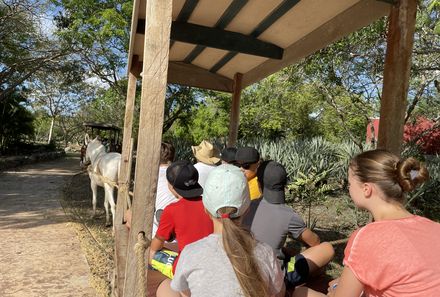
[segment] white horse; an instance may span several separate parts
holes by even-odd
[[[106,225],[111,226],[109,215],[109,205],[110,205],[112,214],[113,222],[115,218],[115,208],[114,189],[114,185],[118,183],[119,171],[121,158],[121,154],[113,152],[107,154],[105,147],[97,137],[91,141],[88,140],[88,135],[86,135],[86,141],[87,147],[86,152],[85,161],[91,163],[88,171],[91,183],[91,188],[93,195],[92,201],[93,209],[93,216],[96,215],[97,191],[97,186],[104,187],[105,195],[104,205],[106,213]]]

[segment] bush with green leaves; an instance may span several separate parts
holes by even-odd
[[[19,91],[14,92],[4,100],[0,101],[0,153],[5,153],[14,154],[19,153],[19,146],[23,143],[32,138],[34,133],[34,129],[33,122],[34,118],[30,111],[25,106],[28,100],[22,96]]]

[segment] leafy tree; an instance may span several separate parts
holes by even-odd
[[[47,115],[50,119],[50,126],[49,128],[47,142],[50,143],[53,137],[53,132],[57,119],[61,116],[72,115],[87,94],[88,85],[82,82],[82,76],[75,63],[67,62],[59,65],[57,69],[47,73],[41,73],[37,74],[29,85],[29,95],[34,110],[45,110],[39,115]],[[65,135],[63,138],[66,139]]]
[[[311,137],[318,134],[315,117],[318,105],[315,95],[307,85],[301,86],[295,86],[291,84],[281,72],[273,75],[250,88],[244,91],[241,105],[240,124],[240,137],[249,138],[259,137],[273,140],[285,137]]]
[[[69,53],[69,49],[60,45],[56,41],[51,39],[43,33],[39,21],[39,17],[47,8],[45,1],[19,0],[1,0],[0,6],[0,101],[5,100],[9,94],[13,93],[17,87],[30,80],[38,71],[49,72],[55,68],[62,57]]]
[[[175,137],[185,139],[191,143],[198,143],[204,139],[226,139],[229,129],[229,115],[231,96],[228,94],[210,91],[199,91],[199,96],[204,95],[203,99],[199,97],[199,102],[191,106],[187,112],[189,116],[176,122],[167,135],[171,134]]]
[[[22,96],[21,91],[17,90],[11,94],[4,100],[0,101],[0,151],[4,152],[12,146],[29,138],[33,135],[34,131],[32,123],[33,121],[33,117],[30,111],[25,106],[26,102],[26,98]]]
[[[64,43],[70,44],[76,53],[78,60],[82,62],[85,70],[89,75],[97,77],[116,91],[121,97],[125,98],[126,92],[124,86],[120,81],[120,76],[124,72],[128,47],[132,7],[132,1],[122,0],[106,0],[102,1],[80,0],[52,0],[60,12],[55,18],[58,27],[57,34]]]

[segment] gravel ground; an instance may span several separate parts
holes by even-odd
[[[69,219],[65,214],[59,200],[62,195],[63,184],[80,170],[78,158],[67,157],[62,159],[29,165],[0,173],[0,257],[1,261],[0,270],[0,296],[95,296],[96,294],[89,284],[89,269],[86,259],[81,251],[79,242],[74,231],[69,225]]]

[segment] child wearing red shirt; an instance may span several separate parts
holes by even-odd
[[[178,257],[174,260],[172,252],[170,257],[166,257],[170,253],[166,251],[161,252],[165,241],[169,241],[175,238],[178,244],[178,253],[180,253],[186,245],[203,238],[207,236],[213,232],[213,224],[211,220],[204,210],[204,208],[201,196],[203,190],[198,181],[198,172],[190,162],[186,161],[178,161],[171,164],[167,169],[166,175],[168,182],[169,189],[179,201],[171,204],[165,208],[160,218],[158,229],[150,247],[150,263],[156,269],[155,265],[160,265],[165,266],[165,269],[161,268],[162,273],[171,278],[177,263]],[[161,263],[161,258],[165,258],[166,263]],[[169,269],[172,264],[172,273]]]

